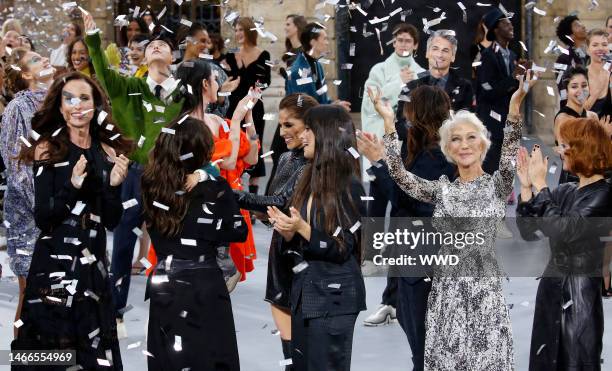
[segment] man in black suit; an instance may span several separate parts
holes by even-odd
[[[429,70],[419,75],[418,79],[408,82],[403,88],[401,92],[396,115],[399,122],[405,122],[403,115],[405,101],[407,100],[410,92],[420,86],[424,85],[437,86],[444,90],[448,95],[451,101],[452,110],[457,111],[462,109],[473,110],[474,98],[472,85],[470,81],[459,76],[455,71],[451,69],[451,64],[454,62],[458,43],[453,30],[437,30],[432,33],[427,42],[427,50],[426,55],[429,65]]]
[[[514,36],[514,32],[512,24],[505,14],[498,8],[494,8],[482,18],[488,30],[486,37],[489,41],[494,41],[489,48],[484,49],[482,53],[481,65],[477,67],[477,101],[476,112],[487,128],[490,133],[491,145],[483,165],[483,170],[490,174],[498,169],[500,160],[502,143],[504,135],[503,128],[508,112],[510,98],[519,85],[516,75],[525,72],[518,70],[517,55],[507,47]]]

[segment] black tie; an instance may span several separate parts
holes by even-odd
[[[161,92],[163,88],[161,85],[156,85],[154,91],[155,89],[155,97],[159,99],[161,99]]]

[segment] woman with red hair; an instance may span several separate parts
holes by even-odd
[[[546,182],[548,167],[548,158],[543,156],[539,146],[535,145],[530,155],[524,147],[520,149],[517,161],[521,192],[517,209],[519,230],[525,240],[537,240],[535,233],[538,229],[550,239],[551,256],[538,288],[531,341],[530,370],[549,370],[554,363],[558,369],[586,369],[599,370],[602,349],[603,319],[602,297],[600,293],[602,260],[604,244],[599,238],[608,235],[611,227],[603,221],[612,215],[612,188],[604,173],[612,167],[612,141],[604,126],[594,119],[577,118],[563,121],[558,130],[559,149],[564,170],[577,175],[580,181],[565,183],[553,190],[549,189]],[[532,192],[533,187],[536,191],[536,196]]]

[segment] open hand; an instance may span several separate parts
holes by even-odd
[[[367,158],[371,162],[375,162],[381,160],[384,156],[384,143],[376,135],[371,133],[367,133],[357,130],[356,135],[358,150],[361,154]]]
[[[532,185],[536,187],[538,191],[542,188],[546,187],[546,175],[548,168],[548,157],[543,157],[540,146],[536,144],[533,148],[529,161],[528,170],[529,177]]]
[[[528,152],[525,147],[520,147],[517,157],[517,173],[521,186],[525,188],[530,188],[532,184],[529,175],[529,161],[530,161]]]

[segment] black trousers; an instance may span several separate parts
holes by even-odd
[[[414,283],[414,278],[399,277],[398,282],[397,309],[397,318],[408,339],[409,344],[412,352],[413,358],[414,371],[420,371],[424,369],[425,324],[428,296],[431,289],[431,281],[426,282],[422,279]]]
[[[398,285],[399,277],[387,277],[387,284],[383,292],[382,297],[382,304],[386,305],[390,305],[397,309],[397,297]]]
[[[351,365],[352,345],[354,328],[358,313],[345,315],[329,316],[304,320],[300,304],[291,319],[292,333],[292,360],[295,371],[349,371]]]

